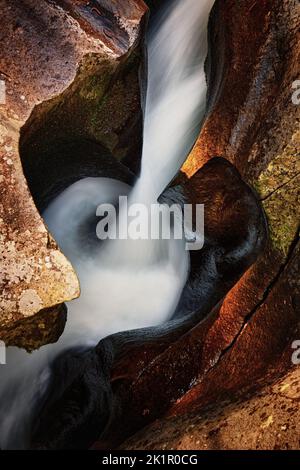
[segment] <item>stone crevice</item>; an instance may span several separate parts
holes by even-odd
[[[245,329],[249,323],[254,317],[259,308],[263,305],[268,298],[270,294],[275,287],[284,272],[290,261],[293,257],[299,246],[300,227],[299,227],[292,243],[288,254],[285,260],[279,268],[276,275],[273,278],[273,279],[265,290],[260,301],[256,305],[247,315],[244,320],[238,332],[234,338],[231,342],[220,354],[217,360],[211,367],[206,370],[205,374],[209,373],[211,370],[216,368],[220,363],[226,354],[232,350],[239,339],[240,336]]]

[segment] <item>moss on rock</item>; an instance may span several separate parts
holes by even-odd
[[[300,214],[300,138],[300,131],[297,130],[283,152],[271,161],[266,170],[261,173],[258,179],[253,185],[260,195],[269,221],[271,239],[275,248],[279,249],[285,256],[288,252],[289,248],[295,237],[299,226]]]

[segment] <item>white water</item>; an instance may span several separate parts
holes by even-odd
[[[51,361],[64,350],[73,346],[94,345],[102,338],[114,332],[160,324],[170,318],[175,308],[186,279],[188,268],[188,257],[182,241],[120,241],[98,242],[99,247],[90,235],[97,227],[87,230],[87,220],[95,215],[97,206],[104,202],[115,202],[120,194],[127,195],[131,189],[123,183],[103,178],[87,178],[76,183],[62,193],[44,213],[44,218],[63,251],[72,262],[78,274],[81,285],[81,297],[68,305],[68,320],[64,334],[56,344],[46,346],[30,354],[16,348],[8,348],[7,366],[0,366],[1,381],[0,388],[0,448],[26,448],[30,424],[31,411],[35,402],[43,393],[49,381]],[[138,183],[130,195],[131,201],[153,203],[176,174],[190,149],[198,132],[205,105],[206,86],[203,69],[207,49],[206,38],[207,17],[214,0],[178,0],[159,19],[149,39],[149,80],[145,112],[143,157],[141,174]]]
[[[151,31],[148,53],[148,75],[149,79],[147,94],[144,131],[144,142],[142,166],[142,178],[148,189],[153,189],[153,196],[157,199],[163,190],[177,173],[185,160],[199,132],[199,126],[205,110],[207,88],[204,70],[204,63],[207,53],[207,24],[210,11],[215,0],[179,0],[171,3],[169,8],[165,10]]]

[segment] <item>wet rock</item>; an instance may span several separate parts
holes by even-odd
[[[46,229],[30,194],[40,209],[60,190],[75,177],[75,169],[81,166],[81,171],[77,176],[101,173],[101,156],[105,167],[112,168],[112,159],[127,160],[127,164],[138,166],[141,138],[141,111],[139,77],[143,45],[142,38],[147,9],[142,0],[115,2],[99,1],[94,8],[92,3],[63,1],[51,2],[37,2],[30,0],[23,2],[2,0],[0,7],[2,20],[1,41],[0,78],[5,85],[5,103],[0,104],[0,189],[1,193],[0,216],[1,233],[0,240],[1,293],[0,306],[0,338],[10,344],[17,344],[31,349],[58,337],[62,330],[61,304],[80,295],[78,281],[72,267],[62,254]],[[83,141],[74,148],[75,139]],[[86,152],[86,166],[82,161]],[[132,155],[131,164],[128,159]]]
[[[168,4],[169,1],[169,4],[171,0],[146,0],[145,2],[148,6],[150,9],[152,13],[157,11],[163,6]]]
[[[221,354],[219,343],[210,351],[206,351],[206,337],[215,324],[216,311],[211,311],[257,257],[263,246],[266,238],[266,224],[259,201],[251,190],[241,179],[234,167],[224,159],[216,158],[207,163],[192,179],[179,189],[173,188],[165,195],[166,200],[174,203],[174,198],[183,198],[183,202],[206,203],[206,220],[207,228],[204,247],[198,255],[192,256],[192,268],[189,282],[184,292],[175,318],[162,326],[135,332],[123,332],[101,341],[95,350],[80,358],[79,364],[83,361],[86,365],[81,372],[69,378],[61,386],[61,367],[53,369],[53,385],[49,390],[49,398],[40,413],[39,421],[32,445],[41,448],[58,448],[73,447],[84,438],[85,428],[89,428],[90,444],[97,436],[95,426],[89,427],[86,413],[91,413],[95,422],[98,414],[99,431],[104,428],[103,442],[110,441],[113,446],[137,428],[159,416],[169,408],[173,400],[189,389],[192,380],[210,366],[211,354]],[[105,389],[96,386],[89,376],[95,368],[100,372],[99,380],[104,380]],[[92,402],[78,398],[75,410],[73,399],[83,387],[87,389]],[[102,417],[103,402],[110,407],[109,424],[106,429]],[[71,354],[61,359],[67,369],[74,359]],[[198,324],[196,337],[191,328]],[[91,353],[94,359],[91,366],[89,360]],[[110,393],[110,400],[107,404],[106,393]],[[65,425],[67,415],[71,424]],[[205,323],[199,322],[206,316]],[[108,374],[112,383],[106,378]]]
[[[298,225],[299,197],[296,159],[289,157],[300,151],[296,135],[299,128],[299,108],[291,100],[291,85],[299,76],[299,18],[296,1],[247,0],[243,2],[216,2],[210,23],[210,52],[207,68],[209,83],[208,109],[205,124],[194,148],[182,169],[181,181],[191,178],[186,184],[193,186],[193,177],[202,166],[215,155],[222,155],[239,169],[244,179],[259,191],[270,225],[270,241],[264,253],[251,268],[246,262],[240,266],[248,270],[238,282],[236,272],[231,282],[237,282],[203,322],[203,310],[184,323],[179,319],[161,329],[115,335],[101,342],[95,350],[77,357],[79,368],[71,367],[72,356],[64,358],[67,386],[63,382],[41,413],[33,445],[52,448],[73,447],[80,443],[85,447],[97,440],[95,447],[110,448],[134,432],[162,415],[169,414],[177,434],[187,413],[192,422],[194,413],[215,422],[212,407],[226,399],[230,402],[230,414],[236,409],[235,429],[242,431],[238,402],[246,392],[253,395],[262,387],[269,393],[269,383],[288,373],[291,366],[291,344],[299,335],[299,232]],[[109,154],[126,160],[122,151],[120,156],[114,130],[106,140],[103,128],[97,134],[97,126],[86,129],[82,120],[85,138],[92,138],[109,150]],[[85,79],[87,65],[83,67],[84,98],[94,100],[94,84]],[[262,430],[272,429],[274,421],[273,410],[261,418]],[[212,447],[222,446],[218,440],[219,426],[211,425]],[[237,234],[241,219],[237,216],[226,226],[232,234]],[[24,146],[33,149],[34,138],[24,131]],[[287,444],[279,440],[276,447],[294,445],[293,437]],[[86,12],[77,12],[83,25],[86,21]],[[63,375],[58,363],[54,380]],[[255,439],[244,444],[252,448],[258,443]],[[56,114],[55,105],[53,115],[66,117],[68,113]],[[26,312],[32,309],[26,300]],[[11,157],[7,161],[7,168],[11,167]],[[33,304],[40,303],[35,294]],[[68,104],[62,104],[62,108],[69,110]],[[227,274],[224,280],[231,287]],[[200,437],[203,446],[208,443]],[[223,211],[217,218],[223,219]]]
[[[267,236],[267,224],[257,196],[241,179],[236,169],[223,158],[213,158],[197,173],[178,189],[183,195],[184,203],[193,205],[194,214],[196,213],[195,204],[203,204],[205,221],[204,232],[205,243],[202,250],[190,251],[191,266],[189,278],[182,295],[178,306],[176,316],[182,312],[186,315],[200,309],[204,310],[205,302],[207,298],[213,299],[208,311],[217,304],[237,282],[242,274],[254,263],[264,247]],[[210,290],[214,295],[207,295]],[[168,192],[176,191],[176,187]]]
[[[53,378],[47,399],[47,405],[52,411],[52,415],[46,424],[43,420],[43,414],[40,409],[43,404],[37,403],[37,418],[35,426],[38,430],[35,439],[35,447],[42,449],[86,449],[92,444],[100,428],[104,428],[110,417],[112,409],[112,393],[109,381],[109,369],[112,353],[109,343],[100,351],[96,349],[88,351],[78,350],[62,357],[58,357],[53,365]]]
[[[217,0],[214,6],[209,25],[209,37],[210,49],[206,67],[209,83],[209,90],[207,119],[194,148],[183,167],[183,171],[190,176],[214,155],[221,155],[233,163],[239,170],[245,179],[253,182],[272,160],[292,142],[292,137],[299,128],[299,107],[292,102],[293,82],[299,78],[299,15],[297,1],[282,0],[272,0],[236,2],[232,0],[225,2]],[[248,19],[241,24],[241,18]]]
[[[198,415],[203,408],[224,398],[233,401],[240,391],[242,395],[247,390],[252,393],[292,368],[291,343],[299,337],[299,189],[297,162],[299,151],[299,107],[292,103],[292,82],[299,78],[299,20],[297,2],[249,1],[239,3],[217,1],[210,20],[210,52],[207,64],[209,91],[207,117],[198,140],[182,169],[183,173],[190,178],[214,155],[223,155],[239,169],[242,175],[258,192],[266,212],[270,227],[270,241],[263,254],[235,285],[209,318],[178,338],[172,336],[173,344],[160,344],[152,355],[142,346],[135,350],[128,365],[132,380],[129,402],[135,404],[136,427],[141,427],[158,416],[157,409],[167,402],[168,414],[181,416],[196,408]],[[96,444],[101,448],[116,437],[112,427]],[[116,370],[121,380],[126,360],[122,358]]]
[[[71,141],[65,140],[60,140],[53,142],[49,148],[47,146],[39,155],[43,155],[42,167],[31,156],[35,153],[27,150],[22,154],[28,174],[27,181],[30,186],[36,207],[42,213],[52,201],[56,197],[65,189],[80,179],[88,177],[103,177],[116,179],[125,182],[130,185],[134,185],[135,175],[123,163],[116,160],[109,150],[102,145],[94,141],[82,138],[80,139],[74,137]],[[41,169],[45,166],[45,162],[50,162],[47,173]]]

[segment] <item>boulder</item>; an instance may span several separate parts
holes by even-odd
[[[15,344],[31,349],[57,339],[62,331],[63,314],[62,303],[79,296],[79,286],[75,272],[48,232],[39,213],[58,192],[75,180],[85,176],[112,174],[113,163],[122,160],[137,169],[140,156],[142,129],[139,77],[143,61],[143,31],[147,15],[147,8],[141,0],[125,0],[114,2],[98,1],[96,6],[83,1],[36,2],[32,0],[22,2],[2,0],[0,6],[2,21],[0,70],[1,90],[5,92],[0,107],[0,189],[1,193],[0,216],[1,231],[0,250],[1,287],[0,312],[0,338],[8,345]],[[124,174],[124,169],[114,171],[115,177]]]

